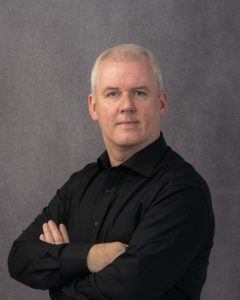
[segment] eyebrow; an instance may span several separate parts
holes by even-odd
[[[107,91],[118,90],[120,89],[117,87],[113,87],[109,86],[107,87],[103,90],[103,93],[106,93]],[[141,89],[148,91],[149,91],[149,88],[146,86],[137,86],[133,88],[132,89],[132,90],[136,90]]]
[[[133,90],[136,90],[141,89],[149,91],[149,88],[146,86],[136,86],[138,87],[134,87]]]
[[[108,91],[115,90],[119,90],[119,88],[115,87],[108,86],[110,87],[106,87],[103,91],[103,93],[107,92]]]

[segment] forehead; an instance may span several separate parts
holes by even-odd
[[[106,86],[127,87],[131,87],[135,85],[149,85],[147,86],[155,85],[156,81],[155,77],[153,73],[152,66],[148,58],[142,58],[137,60],[129,59],[123,59],[119,60],[107,58],[100,64],[97,76],[96,87],[99,88],[103,88]]]

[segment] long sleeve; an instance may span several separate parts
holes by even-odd
[[[39,240],[39,236],[42,232],[42,225],[50,219],[54,220],[56,224],[63,223],[67,225],[68,219],[68,213],[72,195],[70,185],[71,180],[74,176],[74,173],[70,178],[57,192],[55,196],[50,202],[48,206],[44,208],[42,212],[31,224],[14,242],[9,254],[8,260],[8,264],[10,275],[15,279],[34,288],[47,289],[60,286],[77,276],[81,277],[90,273],[87,267],[86,260],[87,253],[93,244],[87,244],[73,243],[57,245],[48,244]]]
[[[83,278],[76,278],[61,288],[56,299],[100,299],[122,299],[126,300],[135,299],[159,299],[179,281],[184,275],[187,269],[193,267],[193,264],[200,265],[195,259],[198,257],[204,262],[205,257],[200,257],[202,252],[206,251],[206,261],[209,254],[214,227],[214,222],[212,218],[211,209],[208,205],[206,197],[198,188],[191,188],[178,185],[175,189],[171,188],[170,192],[161,193],[161,197],[154,199],[133,234],[126,252],[121,255],[109,265],[99,272],[88,275]],[[194,287],[194,294],[197,291],[199,297],[203,283],[205,282],[206,276],[199,278],[199,275],[193,272],[191,280]],[[202,268],[207,269],[208,260]],[[188,299],[185,293],[185,298],[182,294],[183,299]]]

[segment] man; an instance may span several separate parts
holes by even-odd
[[[206,279],[209,255],[213,244],[214,228],[214,218],[209,190],[205,181],[190,165],[166,144],[160,126],[160,121],[167,113],[167,97],[163,89],[160,70],[152,53],[148,50],[132,44],[122,44],[107,50],[99,56],[93,67],[91,81],[92,89],[89,99],[89,108],[92,119],[98,122],[101,129],[106,151],[98,158],[97,162],[89,164],[82,170],[73,174],[70,178],[58,191],[48,206],[20,236],[14,243],[9,255],[9,270],[12,277],[34,288],[49,289],[51,299],[159,299],[196,299],[200,299],[201,290]]]

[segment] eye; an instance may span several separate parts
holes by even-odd
[[[108,92],[106,95],[106,97],[115,97],[119,94],[118,93],[117,91],[110,91],[112,92]]]
[[[139,96],[146,96],[146,93],[145,92],[140,90],[136,90],[134,93],[134,95]]]

